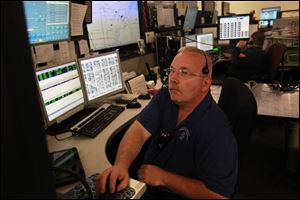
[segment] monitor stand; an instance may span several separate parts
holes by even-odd
[[[89,108],[86,108],[73,115],[67,119],[59,123],[56,123],[48,127],[48,128],[46,131],[46,133],[52,136],[65,133],[66,132],[70,131],[70,128],[81,120],[83,119],[97,109],[98,108],[87,107]]]

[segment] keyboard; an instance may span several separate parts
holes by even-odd
[[[115,193],[113,193],[105,192],[104,194],[96,195],[95,189],[95,185],[96,179],[99,174],[100,173],[95,173],[86,179],[86,181],[90,188],[94,199],[128,199],[132,198],[135,194],[135,189],[131,187],[127,186],[127,187]],[[78,183],[80,184],[75,185],[72,189],[68,191],[65,195],[71,199],[89,199],[89,197],[87,193],[85,188],[82,183]]]
[[[94,138],[95,137],[104,129],[117,117],[125,110],[125,107],[121,106],[113,105],[109,105],[108,107],[104,108],[103,107],[99,108],[90,115],[84,119],[83,120],[83,121],[77,124],[73,127],[70,129],[72,130],[76,133],[80,135],[83,135]]]

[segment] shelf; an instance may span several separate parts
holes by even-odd
[[[218,24],[202,24],[194,27],[196,28],[194,29],[198,28],[202,28],[213,27],[217,27]]]

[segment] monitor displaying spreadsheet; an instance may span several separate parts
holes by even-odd
[[[219,25],[218,32],[219,40],[241,39],[248,39],[250,36],[249,32],[250,30],[250,14],[246,14],[248,15],[242,15],[226,16],[222,16],[218,17],[218,27]]]

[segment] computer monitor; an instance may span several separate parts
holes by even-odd
[[[186,8],[185,17],[183,25],[183,29],[185,32],[189,32],[194,29],[197,17],[198,12],[198,8],[196,7],[191,6],[187,6]]]
[[[82,80],[86,96],[87,103],[90,104],[102,100],[106,97],[120,92],[124,90],[124,82],[122,77],[122,73],[118,51],[114,51],[106,53],[91,57],[79,59],[80,72],[82,76]]]
[[[280,10],[280,7],[272,7],[268,8],[262,8],[261,11],[259,23],[259,28],[261,28],[272,27],[274,20],[278,18],[278,14]]]
[[[139,12],[138,14],[138,1],[92,1],[92,24],[87,24],[88,36],[91,49],[96,50],[101,50],[105,49],[118,47],[132,44],[136,44],[138,39],[140,39]]]
[[[213,33],[208,33],[204,34],[200,34],[186,35],[185,37],[181,37],[181,47],[187,46],[191,46],[196,47],[204,51],[208,51],[213,50],[213,42],[214,38],[213,37]]]
[[[261,28],[265,28],[272,27],[273,23],[273,20],[259,20],[258,23],[258,28],[263,29]]]
[[[208,33],[206,34],[198,34],[197,37],[197,48],[202,50],[205,51],[209,51],[213,50],[213,39],[214,41],[213,33]]]
[[[240,39],[249,39],[250,35],[249,36],[250,22],[250,14],[246,14],[244,15],[224,16],[219,16],[218,19],[218,31],[219,40],[223,40]]]
[[[190,46],[197,47],[197,38],[195,34],[191,35],[186,35],[185,37],[181,37],[180,46],[182,47],[186,46]]]
[[[70,40],[70,27],[69,23],[70,15],[70,5],[69,1],[23,1],[25,17],[27,28],[29,43],[31,44],[35,44],[51,42],[65,40]]]
[[[84,109],[84,97],[82,89],[76,62],[72,61],[67,63],[54,66],[44,69],[35,71],[38,85],[38,89],[40,94],[42,98],[42,102],[41,102],[46,121],[48,126],[59,123],[68,118],[72,115]]]
[[[267,8],[262,8],[261,10],[260,19],[263,20],[272,20],[277,19],[277,15],[280,10],[280,7],[271,7]]]

